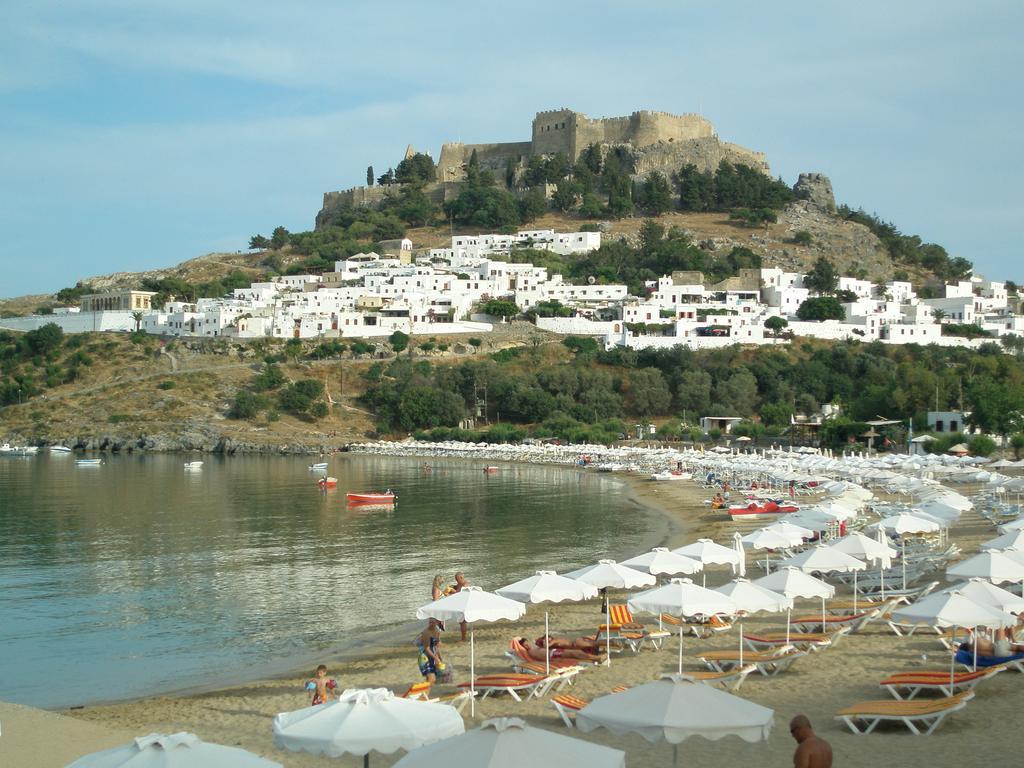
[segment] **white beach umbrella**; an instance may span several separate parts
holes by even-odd
[[[673,576],[681,574],[690,575],[699,572],[703,569],[703,564],[698,560],[677,554],[664,547],[657,547],[648,552],[621,562],[622,565],[655,575],[664,575]]]
[[[695,584],[689,579],[676,578],[664,585],[638,594],[629,599],[628,606],[631,611],[650,613],[659,616],[666,614],[678,617],[728,615],[735,614],[737,609],[735,602],[721,593]],[[679,670],[682,671],[682,625],[679,629]]]
[[[736,579],[714,590],[731,598],[735,604],[740,617],[740,665],[743,661],[743,626],[742,615],[760,612],[778,612],[784,610],[791,610],[793,603],[791,598],[744,579]]]
[[[829,547],[870,563],[876,563],[879,568],[882,598],[885,594],[884,570],[890,567],[892,559],[897,555],[897,551],[886,544],[858,532],[854,532],[830,543]],[[856,611],[857,595],[855,588],[854,593],[854,611]]]
[[[825,619],[825,601],[835,595],[835,587],[796,568],[787,566],[779,569],[772,573],[754,581],[754,584],[790,598],[822,598],[822,607],[823,627]],[[790,628],[789,615],[787,615],[786,637],[788,643],[790,635]]]
[[[957,584],[940,591],[944,593],[956,592],[980,604],[1008,613],[1018,615],[1024,613],[1024,598],[982,579],[974,578]]]
[[[625,752],[598,745],[543,729],[529,726],[521,718],[509,717],[485,720],[480,727],[448,739],[415,749],[395,763],[395,768],[449,768],[456,765],[465,768],[515,768],[556,764],[561,768],[625,768]]]
[[[978,578],[987,580],[997,584],[1007,582],[1024,582],[1024,565],[1002,552],[983,552],[960,562],[948,568],[945,575],[950,578]]]
[[[275,745],[285,749],[337,757],[347,754],[364,756],[364,766],[368,764],[370,750],[389,754],[401,749],[407,750],[465,732],[462,716],[448,705],[398,697],[385,688],[372,689],[346,689],[337,699],[299,710],[278,714],[273,721],[273,740]]]
[[[515,601],[534,604],[551,602],[556,603],[566,601],[579,601],[597,597],[598,589],[594,586],[578,580],[559,575],[553,571],[540,570],[532,576],[496,590],[496,594]],[[547,608],[545,611],[545,637],[549,637],[549,620]],[[550,652],[546,656],[546,671],[550,673]]]
[[[657,580],[653,575],[621,564],[611,559],[602,559],[596,564],[573,571],[564,575],[591,585],[600,589],[629,589],[656,584]],[[608,656],[606,663],[610,666],[610,647],[611,633],[609,624],[606,633]],[[608,619],[609,603],[606,591],[605,610]]]
[[[460,591],[427,604],[417,609],[416,616],[419,620],[433,618],[443,621],[465,621],[470,625],[471,655],[470,681],[471,685],[471,715],[475,713],[475,639],[472,625],[479,621],[491,622],[502,620],[517,620],[525,614],[526,604],[499,595],[484,591],[479,586],[465,586]]]
[[[998,526],[997,529],[1000,533],[1007,533],[1024,529],[1024,517],[1020,517],[1018,518]]]
[[[804,539],[772,530],[768,527],[757,530],[741,538],[742,544],[748,548],[756,550],[761,549],[772,551],[783,550],[795,545],[794,541],[801,544]],[[766,575],[770,570],[770,555],[766,553],[765,568]]]
[[[982,627],[991,629],[1015,626],[1016,617],[987,605],[983,605],[957,592],[947,592],[930,595],[909,605],[893,611],[893,618],[897,621],[912,624],[922,624],[941,628],[960,627],[975,629]],[[974,642],[974,667],[977,668],[977,643]],[[953,679],[953,660],[951,660],[951,684]]]
[[[192,733],[180,732],[167,735],[154,733],[134,739],[131,743],[84,756],[70,764],[67,768],[282,768],[281,764],[255,755],[243,749],[204,742]]]
[[[819,544],[802,552],[787,560],[783,561],[783,565],[796,568],[806,573],[854,573],[854,604],[856,608],[856,597],[857,593],[856,582],[858,572],[867,568],[864,562],[850,555],[823,544]],[[825,623],[824,610],[823,610],[823,631]]]
[[[980,549],[988,551],[997,550],[1014,550],[1019,551],[1024,550],[1024,530],[1018,529],[1007,532],[1000,536],[985,542],[980,545]]]
[[[732,566],[734,574],[739,566],[739,558],[735,549],[718,544],[711,539],[703,538],[688,545],[671,550],[675,553],[698,560],[706,566],[714,564],[726,564]]]
[[[893,516],[885,517],[874,526],[901,536],[902,588],[906,590],[906,570],[905,549],[906,545],[905,538],[906,534],[916,534],[937,532],[941,530],[942,526],[938,521],[921,516],[907,513],[901,513]]]
[[[664,740],[674,745],[674,758],[677,752],[675,745],[692,736],[700,736],[710,740],[717,740],[732,735],[751,743],[767,740],[773,721],[774,711],[718,689],[689,679],[684,675],[669,675],[657,680],[616,693],[598,697],[577,714],[576,725],[586,733],[602,727],[617,735],[635,733],[652,743]]]

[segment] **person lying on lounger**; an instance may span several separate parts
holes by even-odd
[[[526,651],[530,658],[539,661],[545,661],[548,657],[549,652],[551,659],[561,658],[582,660],[596,662],[604,661],[604,656],[573,648],[554,648],[548,649],[531,643],[527,638],[523,637],[517,639]]]
[[[541,636],[533,643],[540,648],[547,647],[553,650],[559,649],[563,650],[570,649],[582,650],[592,654],[600,654],[604,646],[594,637],[582,637],[572,638],[565,636]]]

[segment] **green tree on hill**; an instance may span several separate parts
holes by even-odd
[[[285,247],[289,241],[289,232],[284,226],[278,226],[273,230],[270,242],[270,247],[276,250],[279,250]]]
[[[823,296],[834,294],[838,288],[840,276],[832,261],[821,255],[815,262],[811,269],[803,278],[803,286]]]
[[[673,205],[672,195],[668,180],[660,172],[652,171],[647,177],[642,187],[639,203],[641,207],[654,216],[658,216],[672,209]]]
[[[395,169],[394,178],[398,183],[403,184],[412,182],[425,183],[436,181],[436,168],[430,156],[423,153],[416,153],[411,156],[402,160]]]
[[[366,184],[368,187],[373,186],[375,178],[373,167],[371,164],[367,169],[366,176]]]
[[[839,301],[833,296],[810,297],[802,302],[796,313],[799,319],[805,321],[822,321],[831,319],[840,320],[845,319],[845,312]]]

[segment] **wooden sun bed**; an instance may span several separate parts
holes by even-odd
[[[993,666],[980,669],[976,671],[955,673],[951,676],[948,670],[911,671],[894,674],[880,681],[879,685],[887,690],[898,700],[912,700],[920,693],[926,691],[940,692],[947,697],[953,696],[959,691],[971,690],[981,682],[991,678],[997,674],[1006,670],[1006,666]]]
[[[801,650],[815,651],[824,649],[835,645],[841,637],[850,632],[850,628],[844,626],[833,632],[815,633],[789,632],[788,640],[785,632],[776,632],[755,634],[745,633],[743,638],[748,647],[756,651],[771,648],[776,648],[790,645]]]
[[[836,714],[835,719],[842,721],[856,734],[862,735],[870,734],[883,721],[897,722],[905,726],[915,735],[928,735],[934,732],[948,715],[963,708],[976,694],[969,690],[946,698],[905,701],[884,700],[861,702],[841,710]]]
[[[777,674],[787,669],[798,659],[807,655],[806,651],[798,650],[790,646],[785,646],[772,652],[763,652],[751,651],[742,653],[742,665],[753,665],[759,673],[766,676]],[[711,651],[697,654],[696,658],[716,672],[725,672],[741,665],[740,651],[725,650],[723,651]]]
[[[544,696],[549,690],[556,679],[542,675],[530,675],[510,673],[506,674],[486,675],[477,677],[471,687],[484,699],[492,693],[508,693],[516,702],[524,700],[520,694],[525,694],[525,699]],[[470,691],[471,683],[466,682],[457,684],[457,688]]]

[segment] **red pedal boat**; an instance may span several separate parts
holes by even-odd
[[[731,506],[726,510],[733,520],[746,520],[770,517],[798,511],[799,507],[793,504],[780,503],[773,500],[769,500],[761,504],[754,502],[741,506]]]
[[[397,499],[397,495],[393,492],[388,491],[383,493],[347,493],[346,498],[349,503],[366,504],[387,504],[394,503]]]

